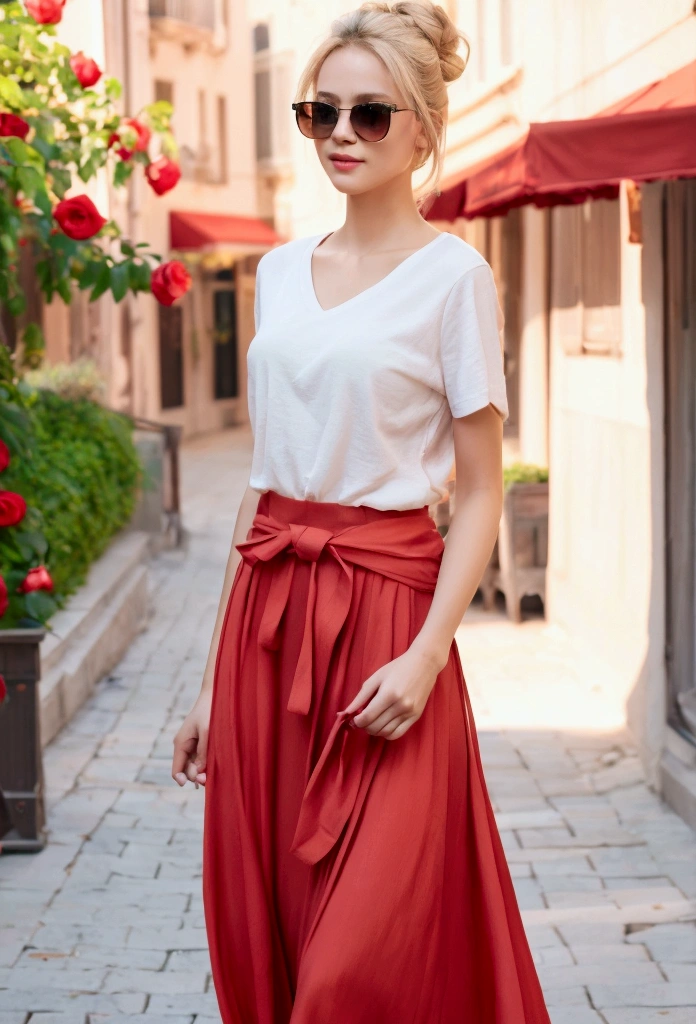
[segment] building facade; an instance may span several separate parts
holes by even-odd
[[[529,204],[487,221],[458,219],[440,224],[480,244],[498,272],[500,290],[517,292],[506,331],[508,382],[515,414],[510,441],[521,460],[549,466],[549,544],[545,614],[595,658],[598,686],[625,710],[650,780],[691,823],[696,825],[696,686],[694,577],[695,563],[693,476],[696,313],[694,180],[658,181],[637,188],[622,180],[617,198],[540,209]],[[449,182],[466,176],[466,169],[518,140],[530,123],[590,118],[606,111],[644,109],[657,82],[673,82],[653,102],[664,106],[696,104],[696,18],[691,0],[670,0],[658,6],[618,0],[609,11],[595,0],[570,5],[552,0],[532,0],[523,6],[511,0],[461,1],[458,19],[473,33],[473,89],[451,108],[447,173]]]
[[[105,216],[115,216],[127,239],[146,242],[166,259],[183,259],[194,279],[190,291],[171,307],[160,306],[150,295],[129,295],[117,306],[107,295],[92,305],[78,293],[69,309],[56,302],[43,311],[49,362],[68,361],[84,355],[96,358],[108,383],[108,404],[144,418],[182,426],[185,436],[205,432],[248,419],[245,386],[246,349],[254,333],[253,312],[255,268],[261,255],[279,241],[270,221],[258,218],[251,33],[244,0],[109,0],[102,3],[69,0],[58,32],[72,50],[82,49],[123,84],[122,113],[135,117],[146,104],[165,99],[174,105],[172,127],[178,146],[182,177],[174,189],[161,197],[153,194],[139,167],[125,188],[113,189],[104,174],[92,189],[92,197]]]

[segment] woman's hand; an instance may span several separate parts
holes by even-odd
[[[363,684],[355,698],[347,707],[344,713],[351,713],[369,700],[361,712],[354,716],[350,724],[363,729],[372,735],[392,740],[400,737],[420,718],[436,680],[445,663],[431,654],[412,646],[403,654],[375,671]]]
[[[196,786],[205,785],[207,748],[212,696],[212,687],[206,687],[200,693],[191,711],[185,719],[173,740],[174,748],[172,767],[172,776],[180,786],[184,786],[187,780],[194,782]]]

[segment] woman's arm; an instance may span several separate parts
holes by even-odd
[[[498,413],[490,405],[470,415],[453,419],[455,458],[455,509],[447,532],[438,581],[429,613],[414,643],[425,654],[429,652],[441,669],[447,662],[451,642],[478,587],[494,548],[503,507],[502,421]]]
[[[241,501],[234,528],[230,553],[226,567],[223,586],[209,652],[199,695],[191,711],[182,724],[173,740],[174,748],[172,767],[172,776],[181,787],[188,780],[205,785],[205,774],[208,736],[215,667],[222,629],[229,597],[241,557],[236,545],[247,538],[259,502],[260,494],[247,485]]]
[[[502,419],[491,404],[473,413],[452,419],[456,464],[455,509],[447,534],[437,582],[430,609],[421,629],[405,653],[379,669],[367,679],[354,699],[345,710],[352,713],[372,698],[360,713],[353,716],[352,723],[373,735],[395,740],[415,723],[422,713],[437,676],[447,663],[452,640],[483,575],[494,546],[502,513],[503,493],[502,455]]]

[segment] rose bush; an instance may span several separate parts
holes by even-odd
[[[84,580],[90,564],[101,554],[115,532],[125,525],[132,515],[142,471],[133,442],[131,421],[86,399],[67,399],[50,391],[32,388],[17,374],[10,353],[0,344],[0,437],[9,454],[0,479],[0,488],[22,497],[27,513],[14,526],[0,527],[0,629],[35,626],[49,622],[55,612]]]
[[[3,52],[0,73],[0,301],[11,317],[22,317],[27,307],[19,277],[20,249],[28,251],[36,281],[47,303],[57,295],[68,304],[73,297],[72,281],[94,301],[109,289],[118,303],[130,292],[150,292],[151,271],[163,259],[143,242],[135,244],[124,238],[117,223],[102,214],[86,194],[71,194],[77,182],[89,183],[104,166],[116,187],[124,186],[140,164],[153,191],[160,195],[174,187],[179,177],[177,146],[171,130],[172,104],[162,101],[147,105],[134,116],[123,117],[115,106],[122,92],[118,80],[105,76],[94,60],[82,51],[73,53],[57,40],[55,27],[63,16],[64,0],[26,0],[25,6],[14,0],[0,5],[0,46]],[[43,340],[39,324],[25,324],[19,350],[25,365],[37,365],[42,356]],[[1,321],[0,341],[6,341]]]
[[[191,286],[186,268],[172,270],[145,242],[132,243],[78,185],[89,182],[105,167],[115,187],[124,187],[139,165],[156,195],[169,191],[179,180],[176,143],[170,129],[172,105],[163,101],[147,105],[127,118],[115,107],[121,95],[120,82],[107,76],[88,53],[73,53],[57,40],[55,27],[61,20],[66,0],[12,0],[0,4],[0,304],[11,319],[24,318],[27,305],[20,281],[20,262],[26,260],[46,302],[57,296],[70,304],[75,286],[95,301],[109,290],[117,303],[129,292],[146,292],[169,305]],[[100,554],[112,533],[126,523],[133,507],[140,466],[125,422],[88,401],[73,402],[29,388],[21,379],[21,369],[41,365],[44,338],[38,322],[23,323],[14,362],[8,351],[4,323],[0,321],[0,628],[43,624],[83,579],[90,562]]]

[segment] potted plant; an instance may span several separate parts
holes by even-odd
[[[548,469],[534,464],[516,462],[504,468],[504,501],[498,537],[487,576],[484,602],[488,608],[493,604],[495,590],[501,590],[505,597],[507,614],[515,622],[522,621],[521,598],[527,595],[538,595],[544,602],[548,541],[548,516],[549,508]]]

